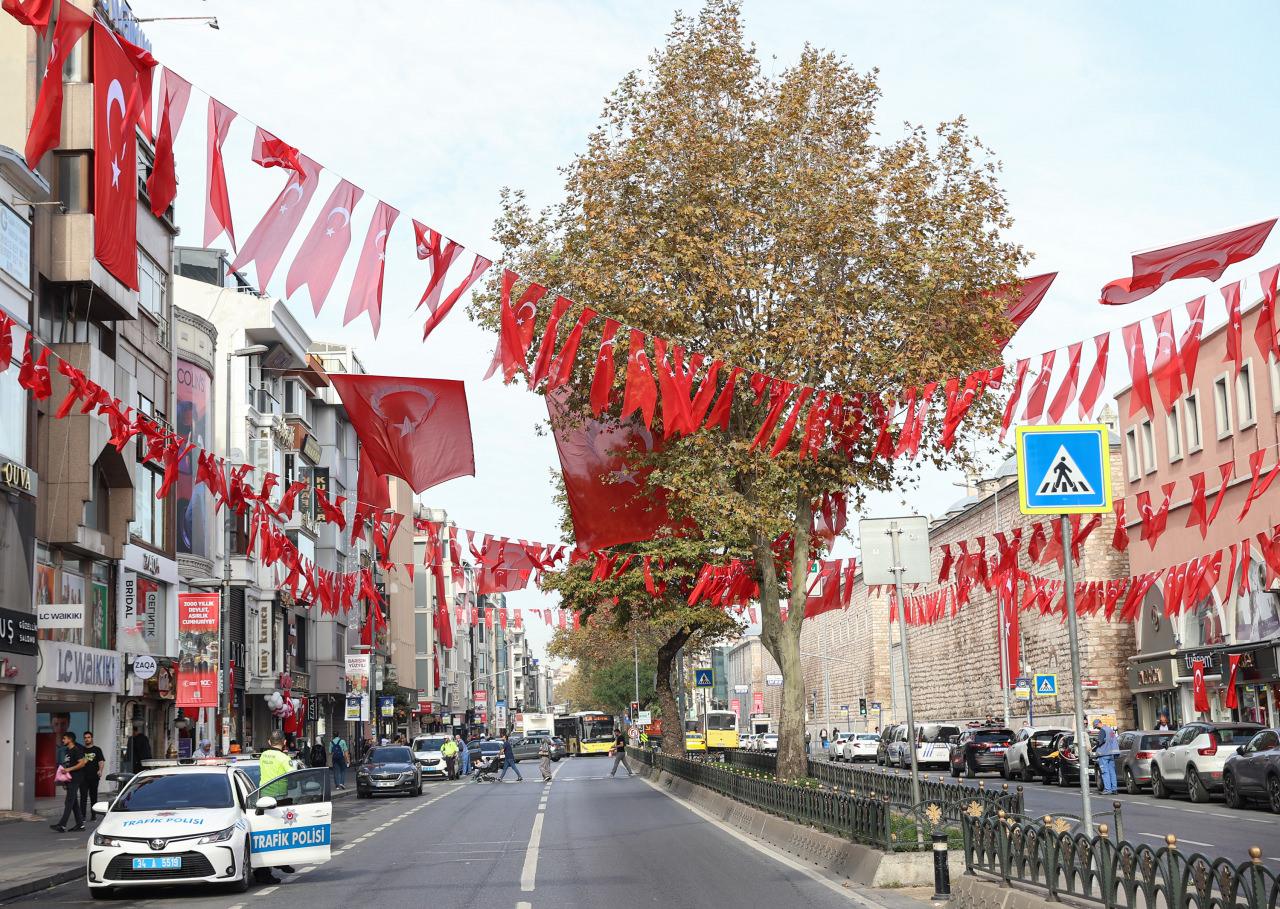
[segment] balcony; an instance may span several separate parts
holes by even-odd
[[[48,221],[48,232],[44,239],[49,245],[46,258],[50,281],[62,283],[89,283],[99,292],[94,295],[94,317],[104,321],[119,320],[136,320],[138,311],[138,293],[127,288],[101,266],[94,257],[94,214],[80,212],[62,214],[51,214]]]
[[[266,386],[262,386],[249,391],[249,406],[262,418],[283,417],[283,408],[277,397]]]

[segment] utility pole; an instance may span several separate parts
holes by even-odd
[[[893,564],[892,569],[895,578],[901,646],[901,659],[904,688],[905,707],[908,731],[908,750],[910,755],[912,804],[917,807],[920,802],[919,772],[917,756],[916,739],[909,665],[903,577],[906,567],[902,564],[900,540],[903,531],[899,524],[895,522],[891,526],[889,533],[891,539]]]
[[[1082,801],[1082,821],[1086,835],[1092,835],[1093,829],[1091,807],[1091,799],[1088,770],[1089,756],[1089,731],[1085,726],[1081,678],[1081,665],[1079,649],[1077,618],[1073,573],[1073,563],[1070,550],[1071,530],[1068,516],[1064,513],[1060,517],[1062,538],[1068,545],[1064,560],[1064,583],[1072,674],[1072,683],[1077,733],[1076,747],[1079,758],[1079,783]]]

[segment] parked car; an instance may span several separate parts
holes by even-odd
[[[1118,741],[1120,752],[1116,757],[1117,783],[1123,785],[1127,793],[1135,795],[1150,785],[1151,764],[1156,752],[1165,749],[1175,733],[1171,731],[1138,730],[1122,732]]]
[[[398,793],[415,797],[423,792],[421,771],[410,748],[406,746],[380,746],[370,750],[363,763],[358,766],[356,776],[358,798],[368,798],[374,793]]]
[[[1069,731],[1056,733],[1050,742],[1049,749],[1042,759],[1043,779],[1046,785],[1056,784],[1065,787],[1075,786],[1079,784],[1080,776],[1080,762],[1074,733]],[[1091,784],[1097,772],[1096,762],[1091,759],[1088,765],[1088,771]]]
[[[962,773],[970,779],[981,772],[1001,772],[1004,765],[1004,755],[1014,739],[1013,730],[1001,727],[982,726],[968,729],[961,733],[958,740],[951,750],[949,759],[951,777],[959,777]]]
[[[1260,730],[1247,744],[1238,746],[1235,754],[1229,757],[1223,771],[1224,796],[1228,806],[1234,808],[1244,807],[1245,803],[1254,799],[1264,801],[1273,813],[1280,814],[1280,728]]]
[[[450,737],[443,734],[418,736],[413,741],[411,749],[424,777],[429,776],[447,777],[447,766],[441,751],[441,747]]]
[[[757,744],[756,750],[764,752],[776,753],[778,749],[778,734],[774,733],[764,733],[759,736]]]
[[[754,750],[755,745],[758,734],[752,733],[748,733],[740,736],[739,750],[750,751]]]
[[[1185,725],[1175,733],[1167,748],[1156,753],[1151,769],[1152,791],[1156,798],[1167,798],[1175,792],[1186,792],[1192,802],[1208,802],[1211,792],[1223,790],[1223,770],[1228,758],[1234,754],[1237,746],[1246,744],[1264,728],[1257,724],[1193,722]]]
[[[1001,775],[1008,779],[1028,782],[1045,777],[1044,756],[1049,753],[1053,738],[1063,732],[1070,731],[1063,727],[1052,726],[1050,727],[1025,727],[1020,730],[1013,744],[1006,751]]]
[[[829,741],[826,750],[826,756],[828,760],[839,761],[843,759],[843,750],[846,743],[853,737],[853,733],[847,732],[836,733],[834,738]]]
[[[887,767],[890,763],[890,755],[891,747],[897,732],[902,724],[892,724],[883,728],[880,737],[880,741],[877,746],[876,759],[876,764]]]
[[[951,746],[953,738],[958,738],[960,731],[959,725],[949,724],[926,723],[916,725],[916,763],[918,767],[931,766],[947,766],[950,761]],[[905,769],[911,766],[911,757],[907,742],[908,731],[905,724],[897,730],[891,750],[891,757],[896,765]]]
[[[853,762],[867,760],[876,760],[881,738],[879,734],[873,733],[857,733],[847,738],[842,748],[841,760]]]

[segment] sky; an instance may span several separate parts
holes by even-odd
[[[468,321],[461,306],[424,344],[417,304],[427,273],[414,254],[411,217],[494,259],[499,250],[491,235],[501,187],[523,189],[535,209],[560,200],[563,168],[581,150],[610,90],[661,45],[676,11],[697,12],[698,3],[400,0],[360,4],[310,0],[132,0],[137,16],[216,15],[218,31],[188,20],[145,24],[157,58],[240,113],[224,148],[237,235],[243,241],[284,182],[279,171],[262,171],[248,161],[255,122],[366,191],[353,219],[353,249],[319,318],[302,289],[289,303],[313,338],[354,344],[369,372],[464,379],[470,401],[477,476],[450,481],[422,496],[466,529],[542,541],[559,539],[550,478],[558,466],[540,398],[517,386],[483,381],[496,338]],[[781,71],[810,43],[842,55],[856,68],[879,70],[881,135],[896,139],[908,123],[930,126],[962,115],[999,160],[1016,224],[1009,235],[1036,255],[1026,273],[1060,272],[1044,304],[1011,342],[1011,356],[1028,356],[1141,318],[1211,291],[1208,281],[1181,281],[1127,308],[1100,307],[1098,289],[1128,272],[1130,254],[1275,216],[1280,184],[1274,161],[1280,130],[1272,111],[1280,77],[1271,61],[1280,7],[1262,2],[1129,4],[899,2],[746,2],[743,18],[767,73]],[[401,210],[389,243],[382,331],[376,340],[366,320],[340,325],[355,256],[378,198]],[[200,244],[205,206],[205,97],[194,92],[178,145],[180,244]],[[934,471],[913,488],[870,497],[864,515],[941,514],[962,495],[960,473]],[[1280,239],[1272,238],[1259,258],[1229,269],[1224,281],[1252,274],[1280,256]],[[509,595],[512,606],[549,606],[544,594],[533,589]],[[335,178],[327,176],[293,245],[299,243]],[[541,651],[550,633],[531,622],[529,638]],[[267,290],[282,293],[289,254]],[[1114,340],[1110,388],[1119,386]]]

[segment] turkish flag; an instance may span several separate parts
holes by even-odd
[[[1069,345],[1067,371],[1049,407],[1049,420],[1051,424],[1059,424],[1071,402],[1076,399],[1081,358],[1083,347],[1083,342],[1077,342]]]
[[[351,242],[351,218],[353,210],[363,195],[363,190],[345,180],[341,180],[325,203],[295,256],[287,276],[285,294],[288,299],[303,285],[307,286],[315,315],[319,314]]]
[[[1203,331],[1205,307],[1205,297],[1202,296],[1186,304],[1189,325],[1180,338],[1178,355],[1187,389],[1192,388],[1197,367],[1201,336]]]
[[[299,150],[258,126],[256,130],[252,152],[252,160],[263,168],[279,167],[292,171],[302,178],[306,178],[307,172],[303,165]]]
[[[1236,688],[1238,669],[1242,654],[1230,654],[1228,657],[1229,665],[1224,702],[1224,708],[1233,709],[1238,708],[1238,700]]]
[[[646,350],[646,335],[637,329],[630,329],[630,347],[621,417],[624,419],[636,411],[640,411],[646,428],[651,426],[657,402],[657,390],[651,365]]]
[[[504,382],[511,382],[518,372],[528,375],[527,356],[536,324],[537,305],[546,292],[546,288],[536,283],[530,283],[513,306],[511,299],[511,293],[520,276],[507,268],[504,272],[501,284],[500,319],[500,334],[491,365],[484,378],[489,379],[501,365]]]
[[[1127,304],[1146,297],[1168,282],[1179,279],[1203,277],[1216,282],[1230,265],[1250,258],[1259,251],[1276,223],[1275,218],[1252,225],[1172,246],[1132,255],[1132,277],[1112,281],[1102,289],[1101,303],[1111,305]]]
[[[1056,271],[1024,279],[1011,285],[1004,285],[996,291],[997,295],[1010,299],[1003,315],[1017,327],[1022,325],[1040,305],[1057,275]]]
[[[1265,359],[1280,359],[1280,349],[1277,345],[1277,329],[1275,308],[1277,293],[1277,282],[1280,277],[1280,265],[1275,265],[1261,271],[1259,277],[1263,296],[1254,333],[1255,342]]]
[[[1092,419],[1095,408],[1106,380],[1108,367],[1110,332],[1104,332],[1094,337],[1095,357],[1094,364],[1081,390],[1078,401],[1078,414],[1083,421]]]
[[[1182,392],[1182,370],[1177,353],[1173,327],[1172,313],[1167,310],[1152,317],[1156,333],[1156,347],[1151,374],[1164,409],[1168,414]]]
[[[236,116],[236,112],[210,96],[208,110],[207,185],[208,195],[205,219],[204,246],[208,247],[225,230],[234,251],[236,244],[222,151],[222,145]]]
[[[1195,659],[1192,664],[1193,680],[1193,698],[1195,711],[1201,713],[1207,713],[1210,709],[1204,675],[1206,670],[1203,659]]]
[[[94,256],[105,269],[130,290],[138,290],[137,267],[137,182],[136,127],[147,93],[140,74],[155,65],[155,60],[134,46],[118,39],[109,28],[99,26],[94,28],[94,147],[95,151]]]
[[[45,153],[59,144],[62,118],[63,90],[62,70],[68,56],[92,23],[92,18],[69,3],[63,6],[58,19],[25,148],[25,157],[29,167],[34,171]],[[26,23],[43,28],[47,26],[49,10],[45,8],[40,10],[32,9],[28,11],[33,20]],[[10,0],[5,0],[5,8],[21,21],[25,21],[10,5]],[[122,115],[125,107],[121,104]]]
[[[1206,538],[1208,526],[1208,516],[1207,501],[1205,489],[1206,482],[1205,473],[1201,471],[1189,477],[1192,487],[1192,494],[1186,528],[1199,527],[1202,539]]]
[[[424,328],[423,339],[447,316],[461,295],[492,265],[490,260],[478,254],[474,256],[470,270],[460,283],[442,299],[448,271],[464,250],[462,246],[414,219],[416,249],[419,260],[429,260],[428,282],[418,306],[426,302],[430,314]]]
[[[370,224],[360,255],[348,298],[343,325],[350,324],[361,312],[367,312],[376,338],[379,331],[382,300],[386,244],[388,236],[399,214],[398,210],[379,200]]]
[[[1132,383],[1129,412],[1130,418],[1144,411],[1154,416],[1154,404],[1151,393],[1150,380],[1140,322],[1136,322],[1122,328],[1122,336],[1125,346]]]
[[[191,91],[190,83],[166,67],[162,77],[160,94],[163,98],[155,148],[155,156],[152,170],[147,182],[147,189],[153,214],[160,218],[176,198],[177,187],[174,154],[174,142],[184,118]]]
[[[11,15],[21,24],[43,30],[47,27],[51,15],[53,0],[4,0],[0,7]]]
[[[590,403],[593,416],[598,418],[609,405],[616,371],[616,366],[614,353],[616,342],[616,335],[621,323],[607,317],[595,363],[595,369],[590,390]]]
[[[1001,442],[1004,438],[1013,421],[1013,416],[1020,398],[1030,361],[1029,358],[1019,360],[1016,366],[1015,382],[1005,406],[999,437]]]
[[[660,449],[661,443],[650,430],[634,419],[620,423],[595,421],[567,411],[558,396],[549,394],[546,399],[579,550],[592,550],[654,538],[660,529],[672,526],[663,490],[651,494],[646,491],[647,469],[632,467],[629,462],[633,456]]]
[[[472,437],[464,385],[461,381],[423,378],[331,374],[330,379],[337,390],[372,466],[380,474],[401,477],[418,493],[455,477],[473,476],[475,471]]]
[[[302,173],[292,172],[284,188],[268,208],[231,265],[232,270],[239,270],[254,262],[259,289],[265,292],[284,251],[295,233],[319,183],[320,166],[304,155],[299,155]],[[264,167],[277,166],[273,163],[263,163],[267,158],[258,161]]]
[[[1238,375],[1241,369],[1244,357],[1243,344],[1243,327],[1241,309],[1241,281],[1235,281],[1221,288],[1228,317],[1226,328],[1226,352],[1222,362],[1234,362],[1234,372]]]
[[[387,510],[391,507],[387,477],[381,475],[370,461],[367,447],[361,446],[358,465],[357,492],[357,501],[364,506],[371,506],[379,512]]]
[[[1025,409],[1023,415],[1024,420],[1031,423],[1039,423],[1043,415],[1054,364],[1056,356],[1056,351],[1049,351],[1042,354],[1042,360],[1039,372],[1029,392]]]

